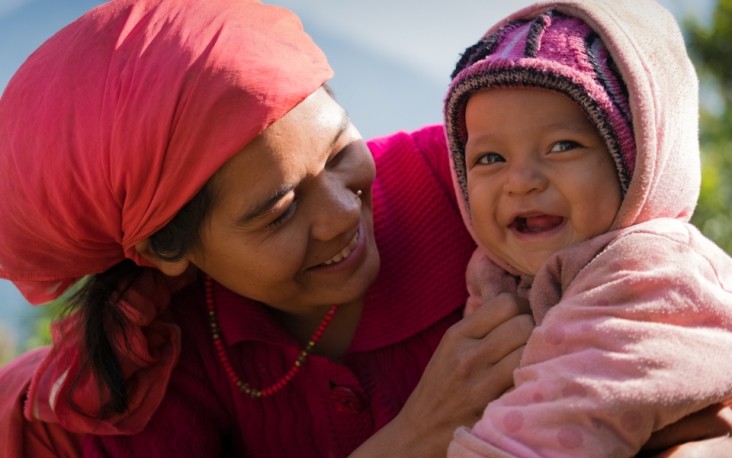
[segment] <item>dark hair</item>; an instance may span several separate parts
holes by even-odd
[[[100,412],[100,418],[106,418],[112,415],[125,412],[128,408],[127,391],[123,373],[108,336],[116,334],[109,329],[124,329],[125,319],[119,310],[117,304],[119,299],[134,282],[143,268],[136,265],[133,261],[126,259],[103,272],[90,277],[70,297],[68,310],[78,310],[82,317],[83,329],[83,344],[86,351],[87,360],[85,364],[90,366],[100,386],[106,386],[111,397]],[[200,229],[209,213],[213,197],[211,180],[187,204],[182,207],[173,219],[149,238],[151,249],[156,255],[165,260],[172,261],[179,260],[200,244]],[[133,351],[129,346],[125,350]],[[75,383],[81,374],[77,374]],[[69,402],[73,405],[69,394]]]

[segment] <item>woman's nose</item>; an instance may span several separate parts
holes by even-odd
[[[312,237],[318,240],[327,241],[340,236],[345,232],[352,229],[358,225],[361,215],[361,208],[362,202],[357,190],[352,190],[342,185],[326,186],[320,199],[313,203],[314,216],[311,231]]]
[[[540,170],[539,166],[529,161],[511,164],[507,171],[507,176],[504,185],[504,192],[510,195],[522,195],[543,190],[547,187],[548,180],[545,174]]]

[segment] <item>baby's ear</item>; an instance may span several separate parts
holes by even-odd
[[[189,260],[185,257],[174,261],[164,259],[152,250],[149,239],[145,239],[135,244],[135,251],[143,258],[167,276],[176,277],[183,274],[188,268],[190,264]]]

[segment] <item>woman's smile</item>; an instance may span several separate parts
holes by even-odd
[[[324,262],[306,270],[313,273],[342,274],[346,274],[350,275],[359,269],[366,259],[370,250],[368,246],[370,243],[369,238],[365,236],[366,232],[364,231],[362,222],[351,240],[340,251]]]
[[[340,262],[346,258],[350,255],[357,245],[358,241],[359,232],[357,231],[354,236],[349,243],[334,256],[322,264],[326,265],[330,265],[335,264]]]

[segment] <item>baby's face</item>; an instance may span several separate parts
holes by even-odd
[[[522,273],[533,276],[550,255],[567,246],[606,232],[611,225],[621,204],[621,190],[614,163],[601,136],[578,105],[560,93],[535,89],[499,88],[478,92],[469,99],[466,109],[466,122],[468,137],[466,148],[467,186],[474,231],[480,242],[496,255]]]

